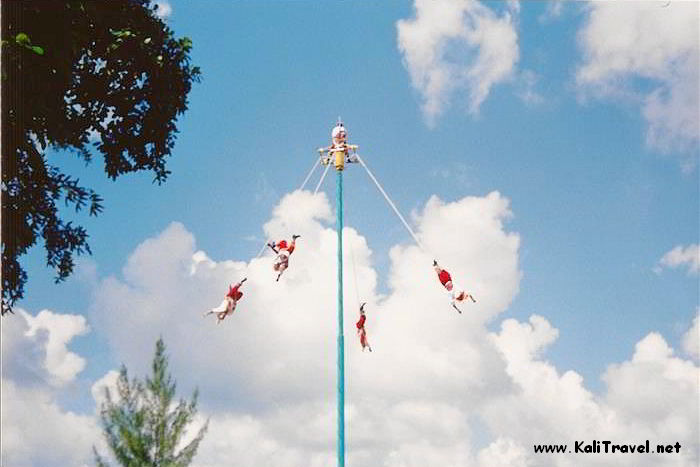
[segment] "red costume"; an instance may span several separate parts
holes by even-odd
[[[364,302],[360,309],[360,317],[356,324],[358,334],[360,338],[360,342],[362,346],[364,352],[365,347],[369,348],[370,352],[372,351],[371,347],[367,341],[366,330],[364,326],[365,325],[366,317],[364,313]]]
[[[268,245],[277,255],[276,261],[273,265],[273,269],[279,272],[278,276],[276,280],[278,281],[281,275],[288,266],[289,256],[294,252],[296,239],[300,237],[300,235],[293,235],[290,244],[285,240],[281,240],[277,243],[273,242],[268,243]]]
[[[438,277],[442,285],[444,286],[449,282],[451,281],[451,277],[448,271],[441,269],[439,273],[438,272]]]
[[[235,301],[239,300],[243,295],[243,292],[238,290],[241,287],[242,283],[238,283],[238,284],[230,286],[228,293],[225,295]]]
[[[239,290],[242,285],[247,279],[245,278],[241,280],[241,281],[234,285],[230,285],[229,289],[220,305],[204,313],[205,316],[211,314],[216,314],[218,319],[217,323],[221,321],[235,310],[237,302],[243,295],[243,292]]]

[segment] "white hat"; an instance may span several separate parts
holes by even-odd
[[[342,123],[340,123],[334,127],[332,131],[332,137],[334,138],[338,137],[341,131],[347,133],[347,132],[345,128]]]

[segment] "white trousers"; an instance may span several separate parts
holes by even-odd
[[[218,307],[212,309],[211,311],[218,313],[223,312],[228,312],[232,311],[235,307],[235,303],[227,297],[228,298],[224,298],[224,299]]]

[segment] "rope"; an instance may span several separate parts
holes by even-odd
[[[384,197],[390,206],[394,211],[413,238],[418,246],[423,250],[427,252],[413,231],[403,217],[377,180],[374,176],[361,157],[357,155],[359,161]]]
[[[320,158],[318,158],[310,171],[307,175],[304,181],[299,189],[300,191],[303,190],[306,184],[315,170],[318,165],[320,161]]]
[[[352,241],[349,241],[348,244],[351,254],[352,263],[354,279],[355,283],[355,288],[358,310],[360,306],[359,283],[357,277],[356,269],[356,265],[354,255],[354,250],[352,247]]]
[[[317,193],[325,178],[330,168],[331,164],[329,163],[323,173],[321,178],[318,183],[314,191],[314,195],[317,194]]]
[[[321,158],[317,158],[312,168],[308,173],[306,177],[301,185],[298,190],[300,191],[303,190],[307,183],[318,166]],[[255,259],[258,259],[263,253],[268,245],[266,240],[260,250]],[[316,191],[319,190],[317,186]],[[329,169],[327,167],[326,171]],[[325,178],[325,172],[324,175]],[[319,185],[320,187],[320,182]]]

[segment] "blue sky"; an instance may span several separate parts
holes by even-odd
[[[510,331],[541,336],[546,352],[532,354],[560,372],[575,371],[593,396],[614,407],[616,373],[609,366],[631,361],[640,341],[656,349],[670,348],[697,373],[697,354],[685,343],[698,308],[698,234],[700,206],[698,191],[698,44],[698,6],[689,2],[624,2],[623,6],[560,2],[326,2],[171,2],[167,22],[177,35],[193,38],[193,63],[202,69],[203,81],[193,87],[169,168],[173,173],[163,186],[153,185],[149,174],[130,175],[112,183],[105,178],[99,159],[86,168],[63,154],[50,154],[105,198],[105,211],[97,219],[66,213],[88,228],[93,256],[81,260],[75,276],[56,286],[38,247],[23,259],[30,275],[24,299],[17,305],[33,317],[45,308],[58,315],[84,316],[91,330],[70,340],[70,350],[85,359],[85,368],[66,385],[50,390],[61,409],[92,417],[95,405],[89,388],[119,364],[141,366],[115,339],[121,334],[100,320],[99,313],[120,313],[120,308],[100,310],[100,298],[127,283],[122,268],[146,240],[189,237],[222,271],[210,288],[220,291],[254,265],[226,267],[227,260],[243,264],[254,258],[270,231],[284,236],[278,225],[310,226],[325,213],[322,207],[302,225],[275,212],[277,206],[294,211],[309,200],[291,196],[315,161],[315,149],[328,144],[330,130],[340,115],[362,156],[402,212],[420,232],[432,232],[425,206],[434,195],[453,207],[466,227],[429,238],[442,264],[465,275],[459,280],[467,289],[491,283],[482,294],[504,304],[470,306],[463,321],[482,330],[464,329],[461,340],[494,338],[508,362]],[[372,253],[366,265],[377,285],[369,291],[379,307],[401,302],[395,280],[407,274],[416,289],[435,289],[430,261],[395,259],[390,251],[413,258],[412,239],[358,165],[345,171],[346,223],[364,237]],[[497,450],[503,456],[528,444],[514,432],[502,437],[493,414],[481,414],[489,431],[475,436],[467,459],[475,465]],[[124,320],[150,357],[152,337],[177,336],[159,323],[199,314],[221,298],[204,293],[194,309],[163,309],[149,330]],[[518,248],[488,251],[489,243],[468,226],[483,224],[519,238]],[[227,406],[212,386],[209,398],[202,390],[203,408],[232,407],[235,414],[255,413],[256,398]],[[424,308],[403,310],[436,319],[455,314],[443,301],[426,300]],[[458,204],[467,197],[486,201],[492,191],[508,202],[507,215],[489,201],[477,209]],[[331,173],[322,187],[334,210],[334,181]],[[516,286],[479,278],[482,269],[495,277],[512,277]],[[374,452],[389,465],[407,453]],[[197,319],[193,335],[212,331],[212,323]],[[499,274],[500,257],[516,260],[517,266]],[[209,387],[207,383],[183,376],[183,387]],[[298,455],[309,465],[315,449],[304,447]],[[299,248],[320,249],[304,236]],[[332,277],[308,290],[329,289]],[[500,461],[517,466],[526,454]],[[391,329],[392,311],[380,324]],[[225,323],[229,330],[237,326],[236,315]],[[687,255],[664,256],[677,247]],[[458,445],[450,462],[460,465]],[[205,451],[206,465],[219,465]],[[476,257],[464,252],[483,245]],[[333,230],[332,216],[320,224]],[[15,355],[3,351],[3,365]],[[518,373],[506,372],[516,385]]]

